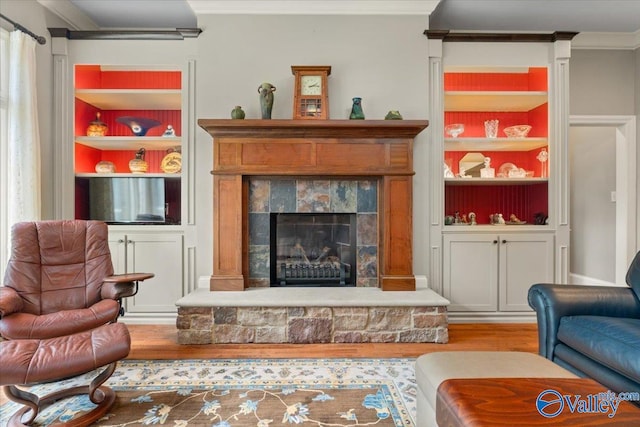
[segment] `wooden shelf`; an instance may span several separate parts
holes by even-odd
[[[547,146],[548,142],[547,138],[539,138],[445,138],[445,151],[529,151]]]
[[[178,179],[182,176],[180,173],[173,174],[163,173],[97,173],[76,173],[75,176],[77,178],[155,178]]]
[[[532,178],[445,178],[445,185],[474,185],[478,186],[499,185],[527,185],[544,184],[548,183],[548,178],[537,178]]]
[[[181,90],[176,89],[79,89],[75,91],[75,97],[96,107],[103,110],[179,110],[182,108],[181,101]]]
[[[145,150],[167,150],[181,145],[181,137],[150,137],[122,136],[100,137],[93,137],[79,136],[74,139],[77,143],[100,150],[137,150],[141,148],[145,148]]]
[[[445,110],[449,112],[498,112],[502,111],[519,112],[526,112],[546,103],[548,99],[548,92],[537,91],[447,91],[445,94]]]

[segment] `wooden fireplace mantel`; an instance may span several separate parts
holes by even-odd
[[[380,180],[379,203],[379,281],[383,290],[415,290],[415,280],[412,269],[412,207],[413,139],[429,125],[427,120],[254,120],[200,119],[197,123],[213,137],[213,207],[214,241],[213,272],[210,283],[210,290],[243,290],[248,285],[248,176],[354,177],[374,177]]]

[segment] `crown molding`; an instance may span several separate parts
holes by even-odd
[[[108,30],[86,31],[75,31],[64,28],[48,28],[51,37],[56,38],[65,38],[71,40],[183,40],[187,38],[197,38],[202,31],[200,28],[178,28],[174,30]]]
[[[431,14],[441,0],[310,0],[301,1],[280,0],[186,0],[196,15],[211,14],[250,14],[295,15],[423,15],[427,16]]]
[[[551,33],[521,33],[499,32],[457,32],[446,30],[426,30],[422,33],[431,40],[441,40],[444,42],[553,42],[565,40],[571,41],[578,33],[574,32],[558,31]]]
[[[68,0],[37,0],[37,2],[63,20],[68,23],[70,27],[75,30],[99,30],[100,27],[72,3]]]
[[[618,49],[623,50],[634,50],[640,48],[640,30],[633,33],[614,33],[590,32],[580,33],[572,42],[572,49],[607,49],[614,50]]]

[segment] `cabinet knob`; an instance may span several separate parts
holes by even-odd
[[[497,244],[498,242],[498,240],[493,240],[493,244]]]
[[[502,240],[502,243],[505,244],[507,243],[507,240]]]
[[[124,239],[120,239],[116,242],[120,243],[124,243]]]

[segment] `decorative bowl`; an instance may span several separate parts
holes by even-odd
[[[132,132],[136,136],[145,136],[148,130],[161,124],[162,123],[158,121],[153,119],[148,118],[127,116],[122,116],[124,117],[119,117],[115,120],[129,127]]]
[[[528,134],[532,127],[529,125],[515,125],[505,128],[504,127],[504,132],[508,137],[513,138],[525,138]]]
[[[446,126],[445,127],[445,133],[453,138],[457,138],[458,136],[464,132],[465,128],[464,124],[451,124]]]
[[[103,160],[103,161],[98,162],[95,166],[95,171],[98,173],[114,173],[117,171],[113,162]]]
[[[518,172],[519,168],[514,164],[509,162],[505,163],[503,163],[498,170],[497,175],[498,178],[508,178],[512,177],[513,174]]]

